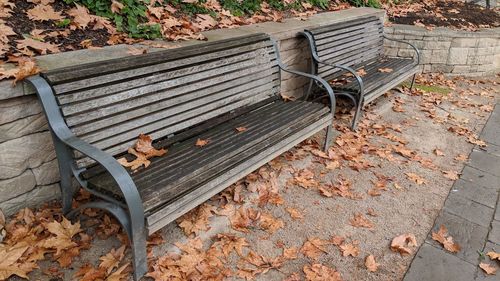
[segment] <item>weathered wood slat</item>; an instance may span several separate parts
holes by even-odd
[[[338,64],[348,66],[353,66],[363,62],[364,61],[369,61],[377,57],[380,53],[380,49],[374,48],[364,53],[358,53],[357,55],[349,57],[348,56],[342,59],[338,60],[327,60],[326,63]],[[332,69],[331,67],[324,65],[320,65],[318,69],[318,73],[323,77],[328,80],[335,76],[340,69]]]
[[[354,28],[354,29],[358,26],[370,23],[376,23],[380,22],[380,19],[376,17],[365,17],[357,19],[338,23],[332,24],[310,29],[305,30],[309,32],[320,39],[321,38],[330,36],[336,34],[337,31],[341,32]]]
[[[221,52],[218,57],[214,55],[212,60],[202,64],[193,58],[189,58],[192,63],[189,64],[185,61],[174,61],[169,63],[170,68],[158,69],[158,67],[154,72],[148,66],[144,70],[140,69],[126,73],[115,74],[121,81],[115,81],[111,84],[99,85],[94,85],[90,88],[71,93],[62,94],[60,90],[57,97],[59,104],[63,105],[74,102],[78,102],[93,99],[152,84],[154,84],[182,76],[217,68],[233,63],[242,62],[259,56],[263,56],[267,54],[266,50],[260,48],[246,52],[234,54],[230,50],[225,52]],[[57,85],[54,90],[59,90]],[[148,75],[141,75],[145,72]],[[272,60],[272,56],[267,56]]]
[[[369,51],[376,50],[380,50],[383,46],[383,40],[378,40],[380,41],[376,41],[366,42],[362,41],[357,45],[345,48],[346,49],[340,49],[339,51],[327,54],[319,57],[323,59],[323,60],[328,61],[336,61],[353,56],[365,54]]]
[[[369,26],[360,27],[352,31],[348,32],[341,33],[337,35],[320,39],[315,38],[316,46],[319,51],[324,45],[337,43],[337,45],[341,45],[342,40],[353,38],[360,38],[371,35],[373,33],[379,33],[384,28],[381,26],[376,26],[373,25]]]
[[[408,79],[408,77],[417,73],[419,69],[417,65],[415,65],[410,69],[406,72],[400,75],[389,82],[372,91],[366,95],[365,94],[365,99],[367,105],[369,103],[378,97],[382,95],[391,89],[395,87],[404,81]]]
[[[152,233],[158,230],[168,223],[171,222],[185,213],[190,209],[202,203],[229,186],[266,163],[298,144],[305,138],[310,137],[329,124],[331,121],[331,117],[326,117],[314,123],[273,145],[268,147],[257,154],[246,160],[236,167],[229,170],[218,177],[209,181],[195,190],[191,191],[189,195],[178,199],[154,213],[154,216],[148,216],[148,232]]]
[[[345,48],[357,45],[358,44],[368,42],[379,42],[382,32],[378,30],[367,34],[362,34],[359,36],[353,36],[349,37],[336,41],[328,43],[323,45],[317,46],[317,50],[319,57],[330,53],[334,51],[339,51]]]
[[[100,118],[110,114],[114,114],[120,111],[124,111],[150,103],[154,101],[159,101],[163,99],[171,99],[175,102],[173,98],[182,95],[187,92],[191,92],[197,89],[205,88],[245,75],[250,75],[264,68],[270,73],[275,63],[269,62],[261,62],[253,60],[238,63],[233,64],[220,69],[216,69],[156,83],[146,86],[125,91],[115,94],[62,107],[62,113],[67,116],[67,121],[69,126]],[[80,112],[86,113],[77,117],[72,115]],[[206,84],[204,84],[203,76],[206,77]],[[179,86],[184,86],[179,90]]]
[[[268,35],[264,34],[256,34],[243,36],[239,38],[232,38],[225,40],[221,40],[200,45],[196,45],[180,48],[161,51],[141,55],[115,59],[82,65],[66,67],[44,73],[44,77],[53,85],[74,81],[83,80],[90,77],[101,77],[107,74],[154,65],[165,62],[179,60],[185,58],[194,57],[208,53],[214,53],[256,43],[263,42],[268,46],[272,45]]]

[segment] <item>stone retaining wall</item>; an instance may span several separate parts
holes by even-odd
[[[50,134],[47,127],[47,123],[34,92],[21,83],[15,87],[11,87],[11,81],[0,81],[0,207],[6,214],[10,214],[23,207],[36,205],[58,197],[59,191],[59,179],[57,162]],[[293,69],[308,71],[310,60],[306,42],[297,38],[297,33],[305,28],[309,28],[369,15],[384,17],[384,11],[368,8],[360,8],[335,12],[318,14],[305,21],[290,18],[283,23],[263,23],[231,29],[214,30],[204,33],[210,41],[260,32],[268,33],[278,40],[283,60]],[[96,50],[82,50],[38,57],[38,65],[44,69],[50,69],[102,60],[127,56],[127,46],[118,45]],[[302,78],[298,79],[286,73],[282,73],[282,93],[289,96],[299,96],[303,93],[307,80]],[[178,43],[167,43],[173,47],[203,43],[199,41],[187,41]],[[152,48],[151,52],[160,50]]]
[[[407,41],[415,45],[421,51],[421,56],[422,72],[426,73],[431,72],[439,72],[462,75],[478,76],[497,73],[500,71],[500,28],[472,32],[453,30],[446,28],[437,28],[430,30],[420,27],[405,25],[393,25],[395,26],[385,28],[385,33],[388,37]],[[408,45],[387,40],[385,40],[385,53],[390,56],[408,57],[413,55],[413,51]]]

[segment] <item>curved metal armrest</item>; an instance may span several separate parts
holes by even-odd
[[[132,179],[124,167],[119,164],[113,157],[99,149],[78,138],[69,130],[62,117],[51,87],[46,80],[39,76],[33,76],[26,79],[30,84],[34,86],[42,104],[48,120],[52,133],[63,143],[69,147],[78,151],[91,158],[103,166],[109,172],[116,182],[123,194],[125,200],[129,208],[129,212],[132,220],[144,221],[144,211],[142,201],[139,193]]]
[[[321,84],[327,92],[330,99],[330,105],[332,115],[334,114],[335,110],[336,101],[335,96],[333,90],[327,81],[318,76],[299,71],[288,69],[288,66],[281,61],[280,53],[275,40],[271,39],[273,43],[275,50],[276,55],[278,64],[281,70],[296,75],[306,77],[317,82]]]
[[[390,38],[385,35],[383,35],[383,38],[388,40],[401,43],[406,44],[410,46],[415,50],[417,58],[417,65],[421,64],[420,63],[420,52],[416,46],[415,46],[411,43],[406,41]]]

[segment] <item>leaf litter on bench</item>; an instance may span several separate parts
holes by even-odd
[[[152,146],[152,138],[148,135],[140,134],[137,141],[133,147],[128,149],[128,152],[136,157],[136,159],[129,161],[124,157],[117,159],[118,163],[125,167],[130,167],[134,171],[143,166],[146,168],[150,165],[150,158],[162,156],[166,154],[167,150],[162,148],[158,150]]]

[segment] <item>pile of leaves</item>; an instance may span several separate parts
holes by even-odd
[[[429,29],[436,27],[448,27],[472,31],[482,28],[500,27],[500,16],[497,8],[493,9],[488,9],[477,4],[470,2],[451,0],[420,0],[418,1],[388,2],[383,5],[386,10],[390,21],[399,24],[407,24],[425,27]]]

